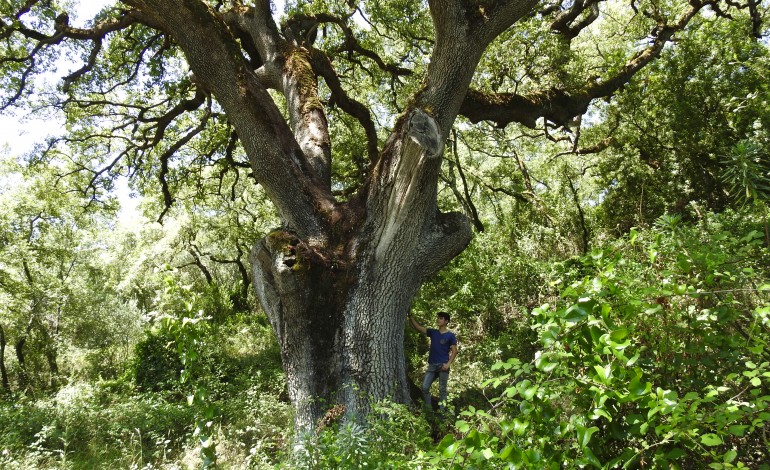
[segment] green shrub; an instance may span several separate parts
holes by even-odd
[[[142,391],[155,392],[178,389],[180,373],[183,368],[177,352],[172,348],[174,340],[162,332],[148,331],[143,340],[138,343],[135,348],[135,355],[132,367],[136,385]]]
[[[51,397],[34,400],[21,399],[14,403],[0,405],[0,450],[4,456],[3,466],[34,467],[42,468],[61,467],[86,468],[143,465],[150,462],[162,462],[179,454],[186,442],[193,416],[190,410],[181,404],[170,403],[158,394],[116,395],[114,387],[107,393],[99,387],[80,383],[65,387]]]
[[[320,429],[315,433],[298,437],[293,447],[291,457],[287,463],[290,468],[329,469],[382,469],[411,468],[414,456],[422,454],[432,446],[431,429],[429,423],[421,416],[416,414],[406,406],[387,402],[375,404],[366,424],[350,421],[335,424]]]
[[[770,422],[770,349],[770,302],[767,283],[768,251],[761,233],[752,229],[744,236],[734,236],[722,227],[718,218],[710,218],[699,226],[685,226],[679,218],[661,217],[652,231],[632,231],[629,240],[571,261],[554,271],[553,281],[562,291],[559,300],[532,310],[532,326],[537,333],[539,350],[532,361],[513,359],[494,365],[496,376],[486,382],[492,399],[489,407],[465,409],[455,427],[462,437],[448,435],[425,461],[436,466],[495,468],[503,465],[524,468],[631,467],[768,468],[766,428]]]

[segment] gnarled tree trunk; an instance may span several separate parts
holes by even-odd
[[[386,148],[367,200],[351,202],[345,211],[347,216],[333,237],[324,245],[312,246],[288,231],[275,231],[256,246],[252,253],[253,276],[258,296],[269,317],[280,343],[291,399],[297,410],[297,426],[306,429],[319,419],[331,404],[343,403],[348,416],[366,414],[370,400],[389,398],[403,403],[409,400],[403,350],[404,320],[414,295],[424,280],[462,251],[471,238],[470,223],[460,214],[438,214],[435,203],[436,180],[441,159],[441,141],[434,119],[417,109],[400,122],[401,128]]]

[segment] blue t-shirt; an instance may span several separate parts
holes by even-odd
[[[430,339],[430,346],[428,362],[430,364],[442,364],[449,361],[449,357],[450,347],[457,344],[456,335],[450,331],[442,334],[439,330],[428,328],[426,334]]]

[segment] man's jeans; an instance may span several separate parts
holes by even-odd
[[[432,408],[430,388],[437,377],[439,380],[439,406],[442,412],[444,411],[447,397],[447,385],[449,370],[445,371],[442,371],[443,363],[441,364],[429,364],[422,385],[422,389],[425,405],[429,411]]]

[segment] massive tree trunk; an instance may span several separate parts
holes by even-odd
[[[403,351],[404,321],[414,295],[422,282],[459,253],[471,239],[470,225],[462,214],[439,214],[435,204],[437,168],[441,161],[441,141],[434,119],[417,109],[399,122],[399,130],[384,151],[368,199],[351,202],[344,210],[346,216],[327,244],[313,247],[290,231],[276,231],[257,244],[252,253],[253,276],[258,296],[269,317],[279,341],[291,399],[297,409],[297,426],[307,428],[321,417],[330,404],[343,403],[349,416],[365,415],[370,400],[388,398],[404,403],[409,399]]]

